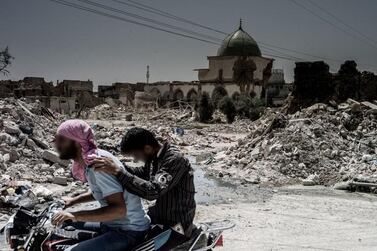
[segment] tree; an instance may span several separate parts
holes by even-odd
[[[244,118],[248,118],[252,120],[255,120],[259,118],[264,111],[264,108],[265,104],[263,100],[256,97],[252,98],[249,94],[241,94],[235,104],[237,113],[240,116]]]
[[[236,115],[236,108],[231,98],[227,96],[224,96],[220,101],[218,105],[220,111],[226,115],[227,121],[229,124],[233,123]]]
[[[252,121],[254,121],[260,118],[263,113],[264,113],[265,107],[261,106],[257,107],[252,107],[249,109],[249,113],[248,118]]]
[[[211,120],[214,112],[214,107],[210,100],[209,95],[207,92],[203,92],[199,100],[198,107],[197,106],[199,118],[200,123],[201,122],[207,122]]]
[[[14,58],[9,52],[9,50],[7,46],[3,51],[0,51],[0,73],[2,73],[4,75],[8,75],[9,73],[8,69],[7,69],[11,64],[11,63]]]
[[[213,105],[216,107],[214,108],[218,107],[218,104],[220,100],[224,97],[228,95],[227,91],[226,90],[223,86],[216,86],[213,91],[212,93],[212,97],[211,97]]]
[[[233,69],[233,81],[239,85],[241,94],[242,93],[249,93],[250,91],[250,87],[253,82],[254,78],[254,73],[257,68],[255,63],[252,59],[248,59],[246,56],[242,56],[237,59],[234,64]]]
[[[252,100],[249,94],[245,93],[241,93],[235,103],[237,114],[244,118],[248,118],[249,116],[249,112],[251,106],[252,108]]]
[[[339,101],[344,101],[348,98],[353,98],[358,99],[358,95],[360,88],[360,79],[361,73],[358,71],[356,62],[354,61],[345,61],[345,63],[341,65],[340,69],[338,72],[337,76],[335,78],[335,92],[337,97]]]
[[[362,72],[360,80],[360,100],[367,100],[371,101],[377,99],[377,77],[374,73],[366,71]]]

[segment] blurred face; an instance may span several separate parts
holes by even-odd
[[[54,140],[55,146],[60,158],[65,160],[74,159],[77,157],[78,149],[76,142],[63,136],[57,135],[56,135]]]
[[[156,157],[155,154],[154,148],[151,146],[147,145],[146,147],[145,145],[143,150],[138,150],[130,151],[132,152],[125,154],[132,157],[137,161],[147,162],[152,160],[152,159]]]

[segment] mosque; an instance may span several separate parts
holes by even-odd
[[[214,89],[218,86],[222,86],[230,97],[236,98],[241,93],[247,92],[255,96],[261,96],[265,85],[270,79],[272,72],[273,58],[263,57],[260,49],[257,43],[242,27],[242,22],[241,20],[238,29],[226,37],[222,42],[216,56],[208,56],[208,68],[204,69],[195,69],[198,73],[198,81],[192,82],[157,82],[144,85],[144,90],[156,96],[158,96],[163,100],[187,100],[185,101],[195,100],[200,93],[205,92],[212,96]]]
[[[182,82],[178,81],[166,82],[142,83],[133,84],[129,83],[115,83],[111,86],[99,86],[98,91],[98,96],[103,98],[110,97],[121,100],[121,102],[129,104],[139,101],[152,102],[158,99],[159,103],[164,104],[179,101],[195,102],[201,93],[206,92],[212,97],[214,91],[217,87],[224,89],[228,96],[234,99],[243,92],[258,97],[265,98],[265,88],[271,77],[275,73],[272,69],[274,59],[263,56],[257,42],[246,32],[242,26],[242,21],[240,21],[239,28],[225,38],[219,48],[216,56],[208,56],[208,68],[202,69],[195,69],[198,74],[198,80],[190,82]],[[147,72],[147,79],[150,76]],[[284,82],[284,77],[280,82]]]

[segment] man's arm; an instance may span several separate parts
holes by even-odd
[[[115,175],[120,172],[122,171],[122,169],[119,164],[121,162],[117,163],[112,159],[107,157],[96,157],[91,163],[90,167],[92,167],[96,172],[101,171],[109,173]],[[149,174],[143,166],[135,167],[129,167],[125,165],[122,165],[128,172],[143,179],[147,179]]]
[[[128,191],[148,200],[155,200],[178,184],[181,179],[183,175],[189,172],[191,168],[189,163],[187,159],[182,156],[175,155],[161,163],[161,167],[155,175],[155,178],[152,180],[145,180],[127,171],[123,171],[118,173],[117,177],[120,181],[125,189],[129,190]]]
[[[125,165],[126,166],[124,166],[127,171],[132,174],[139,177],[140,178],[144,179],[148,179],[148,177],[149,173],[147,173],[145,167],[143,166],[134,167],[130,167]]]
[[[68,220],[81,221],[102,222],[114,220],[119,219],[125,216],[126,212],[126,206],[124,200],[123,193],[116,193],[105,197],[106,203],[107,201],[107,206],[92,210],[88,210],[69,213],[69,212],[63,211],[56,213],[53,217],[51,222],[55,225],[61,225],[64,221]]]
[[[123,195],[123,193],[117,193],[109,196],[105,198],[108,205],[94,210],[90,210],[75,212],[72,213],[77,221],[103,222],[108,221],[119,219],[125,216],[126,212],[126,207]]]
[[[64,199],[65,203],[65,208],[70,207],[76,204],[83,203],[87,202],[94,201],[94,198],[91,192],[92,191],[87,191],[89,192],[84,193],[72,198],[66,198]]]

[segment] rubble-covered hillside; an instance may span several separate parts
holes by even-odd
[[[252,183],[266,182],[276,184],[290,183],[296,179],[305,179],[303,184],[331,184],[340,180],[348,180],[361,175],[372,176],[377,169],[377,110],[377,106],[368,102],[359,103],[350,99],[349,102],[331,106],[323,104],[317,104],[290,115],[286,115],[280,112],[270,110],[261,118],[253,124],[254,130],[245,138],[239,141],[237,146],[231,147],[227,151],[217,154],[216,161],[212,164],[212,168],[219,171],[220,176],[226,175],[243,179]]]

